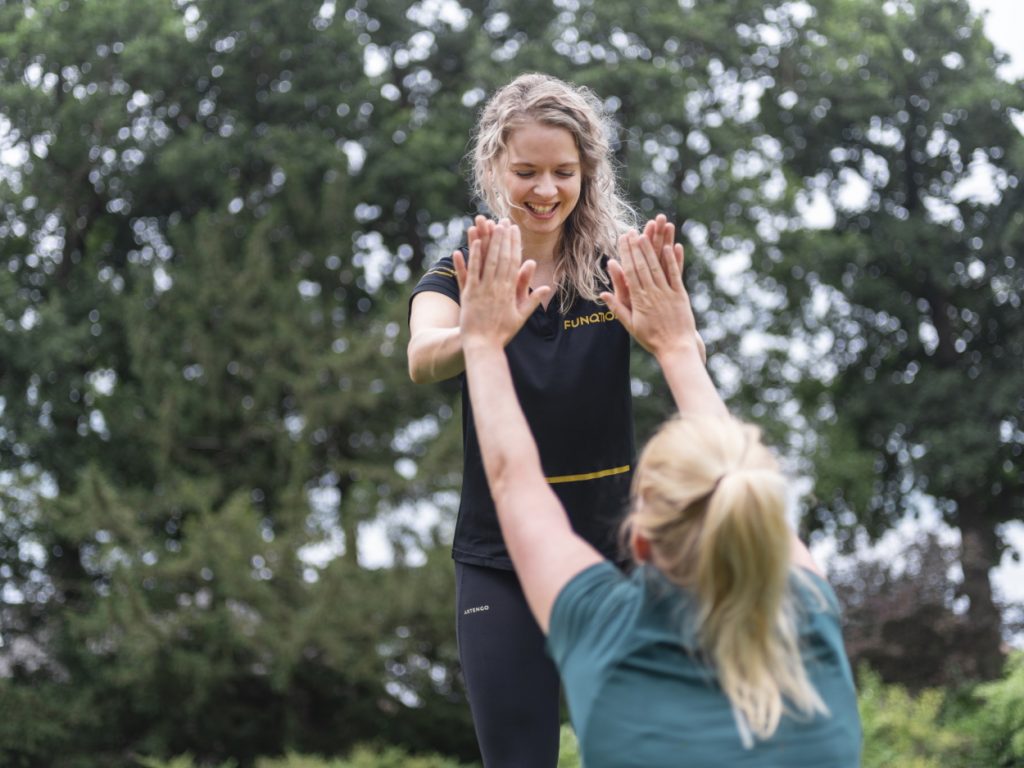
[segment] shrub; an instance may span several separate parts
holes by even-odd
[[[859,674],[859,705],[864,735],[864,749],[862,768],[889,768],[894,765],[903,768],[949,768],[949,754],[959,752],[966,746],[967,738],[941,723],[939,718],[946,693],[939,689],[926,689],[916,696],[910,695],[902,685],[883,685],[878,674],[863,665]]]
[[[972,758],[973,764],[1003,768],[1024,768],[1024,653],[1018,652],[1008,659],[1002,679],[977,686],[971,693],[972,702],[977,707],[957,720],[957,727],[973,745]]]

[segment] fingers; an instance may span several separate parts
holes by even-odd
[[[660,253],[661,247],[674,241],[674,226],[669,222],[664,214],[659,214],[653,219],[648,221],[644,228],[643,233],[651,242],[655,249],[655,253]]]
[[[553,290],[551,286],[544,285],[537,288],[529,295],[529,303],[527,304],[525,316],[529,318],[542,302],[546,302],[552,295]]]
[[[478,283],[482,274],[485,258],[482,250],[481,241],[479,238],[469,243],[469,252],[468,265],[464,261],[464,266],[466,270],[466,278],[465,285],[470,286]]]
[[[501,254],[503,243],[503,239],[507,233],[507,229],[504,218],[490,235],[485,254],[484,263],[481,270],[481,279],[490,281],[495,279],[500,266]]]
[[[630,290],[626,275],[620,262],[615,260],[609,260],[608,265],[608,269],[612,284],[615,297],[621,304],[631,308],[632,304]]]
[[[608,270],[613,286],[614,292],[601,292],[599,296],[611,310],[628,332],[633,333],[632,308],[627,278],[620,263],[615,260],[608,260]]]
[[[631,232],[626,234],[626,260],[624,264],[626,276],[629,283],[642,291],[648,291],[654,288],[652,270],[641,248],[641,242],[649,243],[645,236],[642,236],[635,232]]]
[[[600,293],[599,296],[605,303],[628,332],[632,333],[632,315],[631,311],[615,294],[606,291]]]
[[[655,242],[660,234],[660,225],[657,219],[649,220],[645,225],[643,231],[643,235]]]
[[[467,241],[471,243],[476,240],[480,240],[482,247],[482,253],[486,255],[495,224],[496,223],[482,215],[476,215],[474,222],[467,230]]]
[[[465,259],[461,251],[457,250],[453,252],[452,257],[455,268],[458,287],[461,294],[465,290],[467,278],[467,268]]]
[[[514,237],[512,225],[506,225],[499,240],[498,262],[496,265],[495,276],[498,281],[503,284],[508,282],[514,280],[514,272],[512,263],[513,243],[513,237]]]
[[[521,251],[521,233],[518,226],[510,222],[510,229],[508,258],[505,267],[505,272],[504,279],[509,282],[513,282],[520,266],[522,258]]]
[[[649,239],[644,235],[634,241],[634,252],[637,256],[644,277],[649,280],[648,285],[653,288],[663,288],[667,285],[668,280],[661,256],[653,247]]]
[[[666,247],[664,251],[663,259],[669,286],[675,291],[680,291],[684,290],[682,278],[682,272],[684,257],[684,250],[681,244],[675,243],[670,250]]]
[[[641,287],[636,272],[636,265],[632,254],[631,237],[631,233],[625,233],[619,236],[618,245],[618,261],[627,284],[633,287]]]
[[[485,252],[483,248],[483,238],[476,240],[480,245],[483,264],[479,271],[480,281],[496,286],[512,286],[516,284],[519,265],[519,252],[521,248],[521,236],[517,227],[506,219],[501,219],[490,234]]]

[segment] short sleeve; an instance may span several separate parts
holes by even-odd
[[[639,585],[625,576],[610,562],[604,561],[585,569],[570,580],[558,595],[552,608],[547,643],[549,653],[563,674],[572,656],[586,658],[586,666],[606,662],[624,634],[623,630],[634,622],[642,600]]]
[[[830,583],[819,574],[809,569],[801,567],[796,577],[797,590],[803,604],[812,613],[823,613],[829,615],[838,625],[841,615],[841,611],[838,599]]]
[[[421,292],[430,291],[440,293],[460,304],[460,294],[453,260],[449,255],[438,260],[423,276],[419,281],[411,294],[409,302],[409,310],[411,314],[412,299]]]
[[[830,667],[837,666],[852,686],[853,680],[842,634],[841,619],[841,612],[837,596],[828,581],[815,573],[805,569],[803,583],[798,582],[802,605],[807,615],[801,639],[804,649],[805,662],[809,664],[822,664]]]

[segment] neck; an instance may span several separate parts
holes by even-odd
[[[539,267],[547,264],[554,265],[555,255],[559,240],[560,232],[540,235],[522,231],[522,247],[523,257],[536,261]]]

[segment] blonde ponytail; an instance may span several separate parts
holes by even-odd
[[[753,746],[753,739],[767,739],[775,732],[788,704],[801,716],[829,711],[808,678],[800,654],[795,603],[790,584],[792,534],[785,519],[786,483],[771,452],[761,443],[759,429],[731,418],[681,417],[666,423],[644,449],[634,483],[635,507],[627,523],[652,542],[656,565],[674,582],[694,592],[699,607],[698,622],[701,647],[717,671],[721,688],[731,702],[745,746]]]

